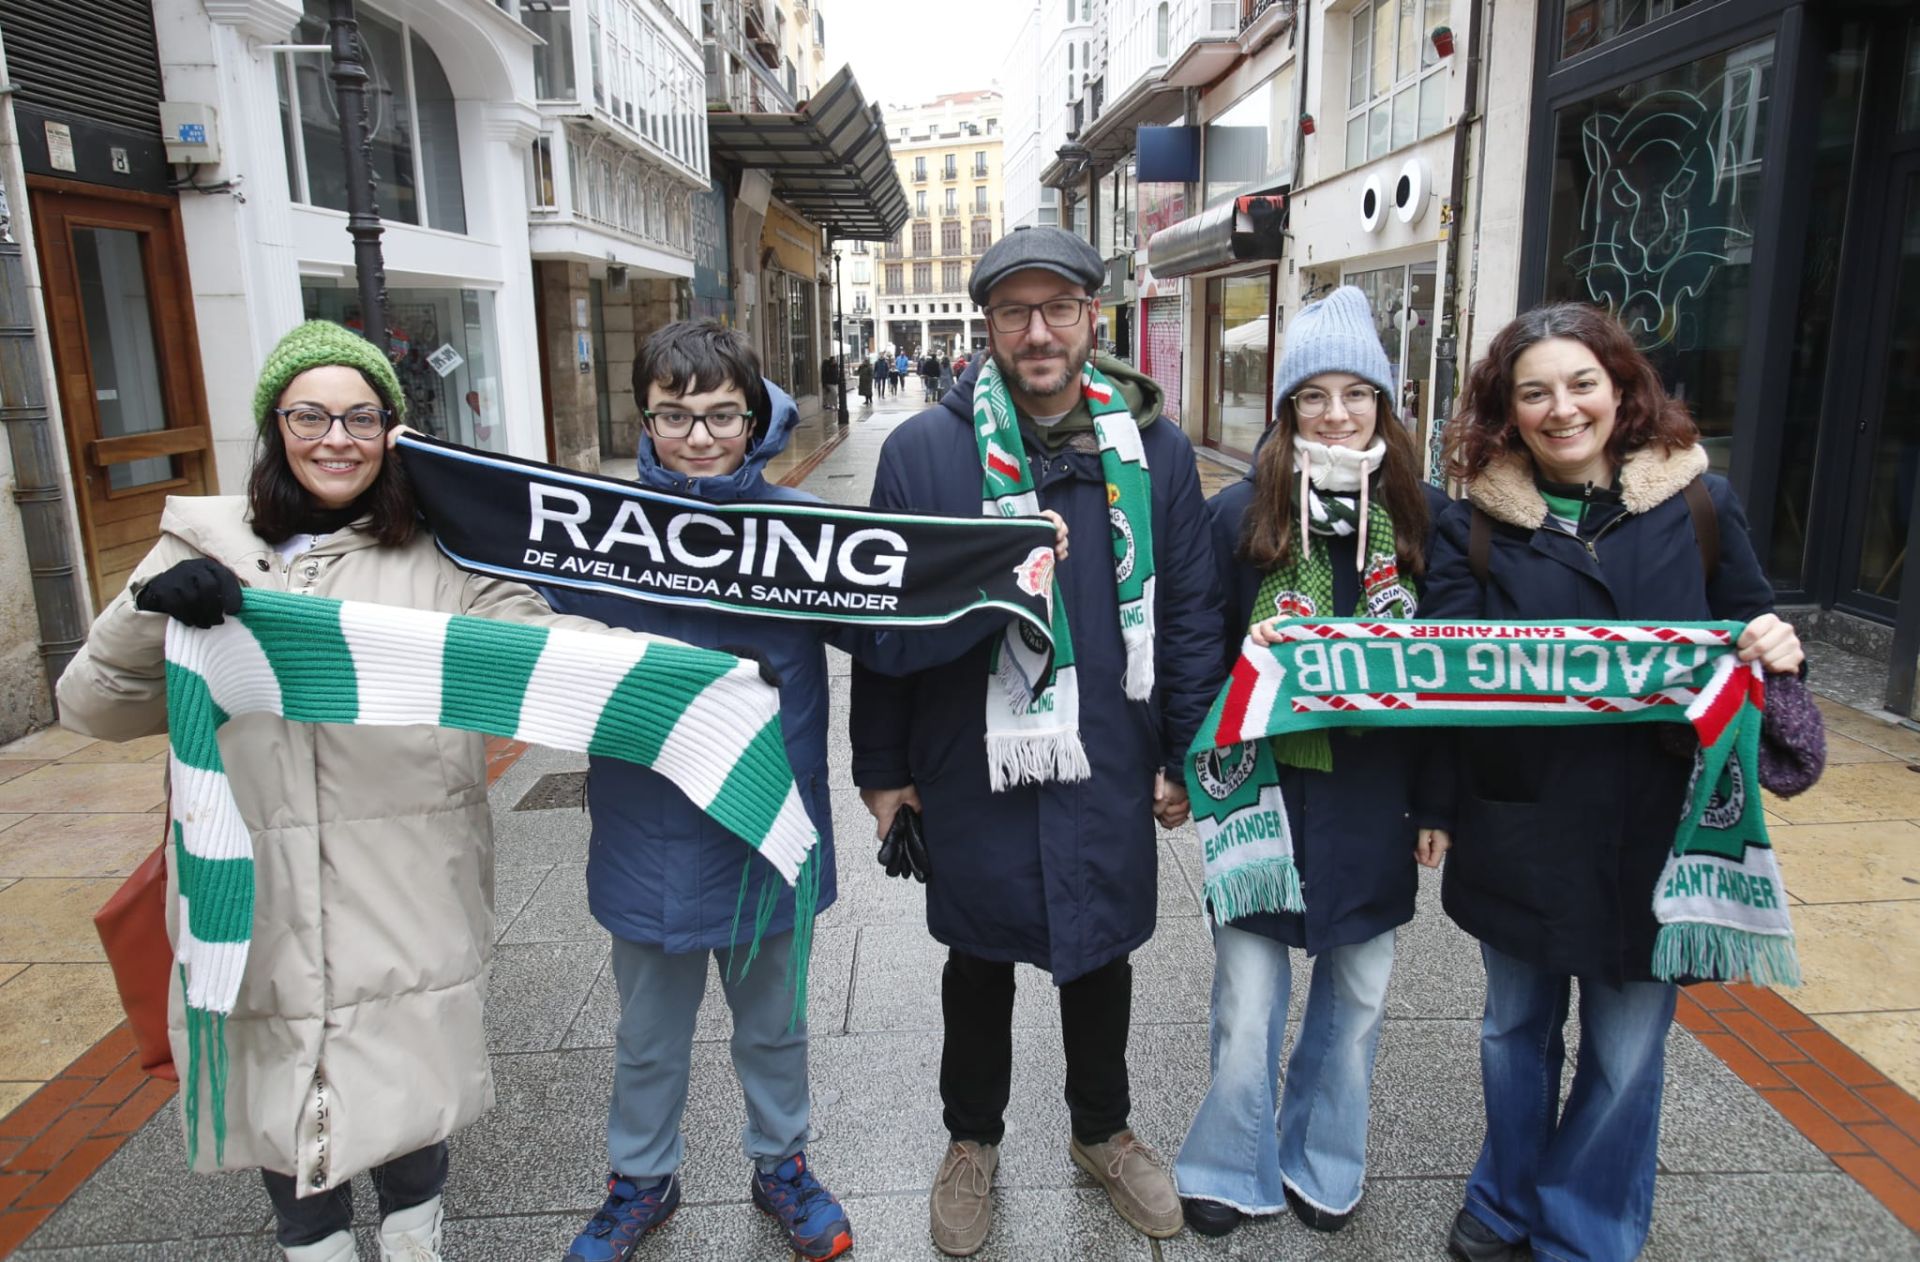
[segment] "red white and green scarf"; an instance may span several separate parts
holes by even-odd
[[[1066,608],[1048,556],[1044,571],[1032,577],[1050,590],[1052,645],[1024,625],[1011,625],[993,647],[989,666],[998,686],[987,689],[987,750],[991,789],[998,791],[1025,782],[1081,780],[1091,775],[1079,730],[1078,679]],[[1142,701],[1151,695],[1154,678],[1154,565],[1150,481],[1138,423],[1114,385],[1089,362],[1081,372],[1081,391],[1092,417],[1107,487],[1120,627],[1126,655],[1123,685],[1126,697]],[[974,428],[983,471],[983,515],[997,517],[1035,516],[1040,507],[1016,411],[997,364],[988,358],[973,391]]]
[[[1768,839],[1759,795],[1758,746],[1764,708],[1764,676],[1758,664],[1739,662],[1735,646],[1742,624],[1508,623],[1411,622],[1331,619],[1283,622],[1280,642],[1264,648],[1248,641],[1190,752],[1187,780],[1206,858],[1208,899],[1221,923],[1251,911],[1302,911],[1305,895],[1294,865],[1283,802],[1259,782],[1263,738],[1335,727],[1513,726],[1662,721],[1692,723],[1701,744],[1680,825],[1651,902],[1660,926],[1651,970],[1660,977],[1798,984],[1799,974],[1786,896]]]

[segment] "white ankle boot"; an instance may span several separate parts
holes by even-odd
[[[437,1196],[420,1205],[388,1215],[382,1221],[379,1236],[381,1262],[443,1262],[440,1251],[443,1222],[442,1198]]]
[[[284,1249],[286,1262],[359,1262],[353,1236],[350,1231],[339,1231],[320,1241],[305,1245]]]

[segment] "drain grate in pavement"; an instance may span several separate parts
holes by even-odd
[[[580,808],[583,804],[587,772],[568,772],[550,774],[540,777],[517,802],[512,809],[517,812],[566,808]]]

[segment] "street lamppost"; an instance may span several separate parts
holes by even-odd
[[[264,47],[269,53],[324,54],[330,58],[328,76],[333,84],[345,175],[349,233],[352,238],[363,335],[384,353],[391,352],[385,317],[386,291],[381,239],[383,230],[377,207],[377,190],[370,152],[371,139],[366,103],[367,70],[362,58],[354,0],[330,0],[328,44],[271,44]]]
[[[832,245],[834,270],[836,355],[839,368],[837,388],[838,392],[838,419],[840,424],[848,424],[845,344],[845,327],[841,283],[841,261],[837,241]]]
[[[330,0],[331,67],[329,73],[335,90],[346,179],[348,231],[353,240],[355,266],[363,333],[384,355],[391,351],[385,316],[386,290],[375,177],[372,168],[366,97],[368,74],[362,60],[354,0]]]

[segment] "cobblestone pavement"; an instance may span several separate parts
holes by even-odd
[[[983,1259],[1437,1259],[1481,1135],[1476,1038],[1482,976],[1475,950],[1438,911],[1438,880],[1426,875],[1418,918],[1402,930],[1376,1084],[1369,1194],[1355,1222],[1339,1236],[1318,1236],[1289,1219],[1257,1223],[1218,1243],[1187,1236],[1155,1245],[1124,1227],[1068,1157],[1058,1013],[1043,975],[1022,968],[1016,1011],[1016,1074],[999,1184],[997,1222]],[[513,810],[544,775],[583,768],[580,757],[533,749],[493,787],[498,832],[497,953],[487,1023],[499,1094],[494,1111],[454,1140],[447,1251],[449,1259],[555,1259],[600,1200],[614,1008],[606,936],[588,914],[582,881],[589,821],[579,809]],[[812,983],[815,1167],[848,1205],[859,1258],[930,1260],[925,1198],[944,1143],[935,1083],[940,1038],[937,984],[942,951],[926,934],[919,887],[887,879],[871,859],[870,825],[847,776],[846,659],[835,658],[832,749],[841,896],[820,919]],[[1915,1236],[1683,1028],[1674,1028],[1650,1259],[1920,1259]],[[178,1259],[199,1262],[272,1258],[268,1205],[255,1176],[187,1177],[172,1104],[146,1125],[27,1242],[22,1258]],[[1129,1048],[1138,1132],[1171,1155],[1205,1090],[1211,949],[1197,894],[1199,869],[1190,831],[1162,835],[1158,933],[1136,956],[1135,1024]],[[685,1207],[637,1256],[724,1261],[785,1256],[779,1235],[750,1205],[739,1137],[744,1115],[727,1056],[728,1017],[713,979],[699,1025],[689,1109]],[[856,418],[806,485],[834,501],[865,501],[879,444],[890,427],[918,406],[916,388]],[[362,1256],[373,1257],[371,1191],[361,1180]]]

